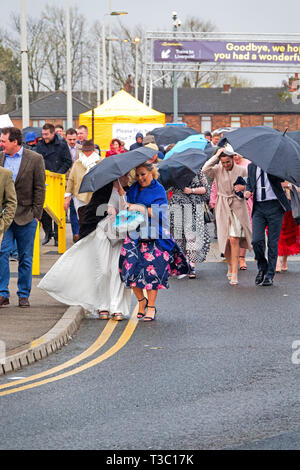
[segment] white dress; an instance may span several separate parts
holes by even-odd
[[[84,238],[80,240],[62,255],[37,286],[46,291],[57,300],[68,305],[79,305],[93,313],[98,310],[108,311],[112,314],[121,313],[125,316],[129,315],[131,299],[131,289],[127,289],[121,281],[119,271],[119,259],[123,240],[111,243],[104,230],[107,223],[106,218],[99,222],[96,229]],[[108,204],[119,211],[121,201],[117,190],[114,187]]]

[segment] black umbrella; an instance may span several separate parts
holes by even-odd
[[[30,132],[35,132],[37,138],[42,137],[42,128],[38,127],[34,127],[28,126],[30,127],[23,128],[22,131],[23,138],[25,139],[26,134]]]
[[[219,141],[218,146],[222,146],[227,142],[233,147],[234,151],[251,161],[268,173],[281,178],[299,186],[300,184],[300,146],[292,139],[282,132],[266,126],[256,126],[252,127],[240,128],[233,132],[224,133],[224,138]]]
[[[208,156],[206,153],[198,149],[191,148],[180,153],[173,154],[168,160],[164,160],[158,164],[159,174],[160,174],[159,179],[160,183],[167,189],[171,187],[175,187],[183,189],[188,186],[207,160]]]
[[[139,147],[139,148],[120,154],[109,156],[92,168],[84,177],[80,185],[79,193],[90,192],[94,192],[113,181],[124,175],[136,167],[153,157],[157,152],[156,150],[146,147]]]
[[[167,126],[154,129],[149,133],[155,137],[156,144],[166,146],[173,143],[177,143],[178,141],[183,140],[191,135],[199,134],[199,132],[192,128],[181,126]]]
[[[286,132],[286,135],[294,140],[300,145],[300,131],[288,131],[290,132]]]

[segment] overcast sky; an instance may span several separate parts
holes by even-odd
[[[71,6],[77,6],[81,12],[85,15],[90,23],[97,19],[101,21],[103,15],[109,11],[110,3],[113,10],[122,10],[127,11],[128,15],[122,17],[122,22],[132,27],[138,24],[144,26],[146,32],[172,29],[172,12],[177,11],[179,18],[183,21],[189,16],[193,15],[204,20],[211,20],[219,31],[226,32],[278,33],[285,34],[296,33],[300,34],[300,0],[251,0],[246,2],[241,0],[152,0],[69,0]],[[9,20],[11,13],[20,11],[21,0],[1,0],[0,24],[2,29]],[[64,6],[64,0],[26,0],[27,15],[38,16],[47,4]],[[270,75],[252,74],[248,77],[253,80],[257,86],[273,86],[280,85],[282,80],[287,77],[283,75],[272,76]],[[111,21],[117,21],[114,17]]]

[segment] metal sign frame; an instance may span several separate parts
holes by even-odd
[[[300,72],[300,65],[290,64],[285,63],[281,64],[249,63],[240,63],[230,64],[223,62],[196,62],[170,63],[154,62],[153,53],[154,40],[166,40],[171,41],[175,39],[180,40],[190,41],[204,39],[207,41],[211,40],[230,41],[234,42],[241,41],[269,42],[296,43],[300,43],[300,34],[260,33],[209,32],[193,32],[173,31],[153,32],[151,31],[146,33],[145,44],[144,88],[144,103],[152,108],[153,96],[153,85],[157,82],[161,80],[167,75],[175,72],[180,73],[187,72],[185,73],[200,71],[204,73],[214,72],[231,73],[259,73],[284,74]],[[165,74],[157,78],[157,72]]]

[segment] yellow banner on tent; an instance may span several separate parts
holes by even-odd
[[[165,114],[152,109],[141,102],[125,91],[121,90],[103,104],[90,111],[80,114],[79,119],[79,123],[87,126],[89,130],[89,137],[92,138],[92,120],[94,114],[94,140],[100,147],[102,151],[102,157],[104,151],[109,149],[112,138],[117,138],[125,142],[125,148],[129,149],[130,145],[135,142],[135,136],[138,131],[144,135],[155,127],[160,127],[165,125]]]

